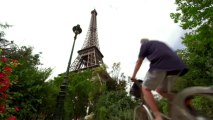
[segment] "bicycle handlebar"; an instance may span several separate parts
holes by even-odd
[[[135,82],[134,82],[140,89],[142,82],[143,84],[143,80],[139,79],[135,79]]]
[[[134,84],[131,86],[130,93],[132,95],[136,98],[141,98],[141,95],[143,95],[140,88],[141,88],[143,81],[144,80],[137,79],[135,81],[134,79]]]

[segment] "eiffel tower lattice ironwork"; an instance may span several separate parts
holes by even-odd
[[[99,43],[98,39],[97,28],[97,18],[96,20],[97,13],[95,9],[91,11],[91,18],[88,33],[87,31],[87,35],[83,45],[82,49],[78,51],[78,55],[77,57],[71,65],[70,67],[70,71],[74,71],[81,70],[89,68],[97,67],[104,63],[103,62],[102,58],[104,57],[100,51]]]

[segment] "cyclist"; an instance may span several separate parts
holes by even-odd
[[[172,84],[175,79],[179,76],[181,76],[185,74],[188,70],[186,66],[173,50],[170,48],[164,43],[156,40],[142,39],[141,40],[141,45],[139,54],[138,59],[135,66],[133,74],[131,78],[132,82],[135,82],[135,78],[137,73],[140,68],[144,58],[147,58],[150,62],[150,67],[145,77],[144,81],[142,85],[142,89],[141,89],[144,95],[144,98],[147,104],[150,108],[154,114],[155,118],[155,120],[162,120],[161,113],[160,113],[153,96],[151,92],[151,90],[155,90],[162,96],[166,98],[170,101],[172,100],[174,96],[172,94],[168,93],[168,89]]]

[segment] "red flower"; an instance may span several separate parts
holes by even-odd
[[[0,72],[0,79],[6,78],[5,77],[6,75],[4,73]]]
[[[2,86],[0,89],[0,92],[2,92],[8,89],[9,87],[9,85],[4,85],[6,86]]]
[[[16,112],[20,111],[20,108],[17,106],[13,107],[15,108]]]
[[[12,72],[12,68],[11,68],[7,66],[2,69],[7,72]]]
[[[2,97],[3,98],[7,98],[9,96],[6,94],[2,94],[1,98]]]
[[[1,104],[0,105],[0,113],[5,113],[6,112],[5,109],[6,105],[3,103]]]
[[[2,57],[2,62],[7,62],[8,59],[6,57]]]
[[[0,80],[0,83],[5,84],[3,85],[9,84],[10,80],[6,77],[4,79]]]
[[[12,116],[8,117],[8,119],[6,120],[17,120],[15,116]]]
[[[0,92],[2,92],[8,89],[9,87],[10,80],[8,79],[4,80],[1,80],[0,83]]]

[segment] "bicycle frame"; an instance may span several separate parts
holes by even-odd
[[[173,101],[172,106],[171,113],[173,120],[209,120],[211,119],[203,116],[200,116],[197,114],[196,113],[192,114],[193,112],[187,107],[186,102],[187,98],[190,98],[197,95],[202,96],[213,96],[213,86],[207,87],[201,86],[198,86],[194,87],[190,87],[183,90],[182,92],[178,93]]]
[[[145,109],[148,115],[148,117],[150,120],[154,120],[154,118],[152,114],[151,113],[151,112],[146,105],[143,105],[143,106]]]
[[[136,114],[136,110],[141,108],[145,108],[144,109],[147,115],[148,119],[149,120],[154,120],[154,118],[151,112],[146,105],[142,103],[142,104],[139,105],[134,108],[134,117],[133,115],[134,120],[136,120],[136,116],[137,116]]]

